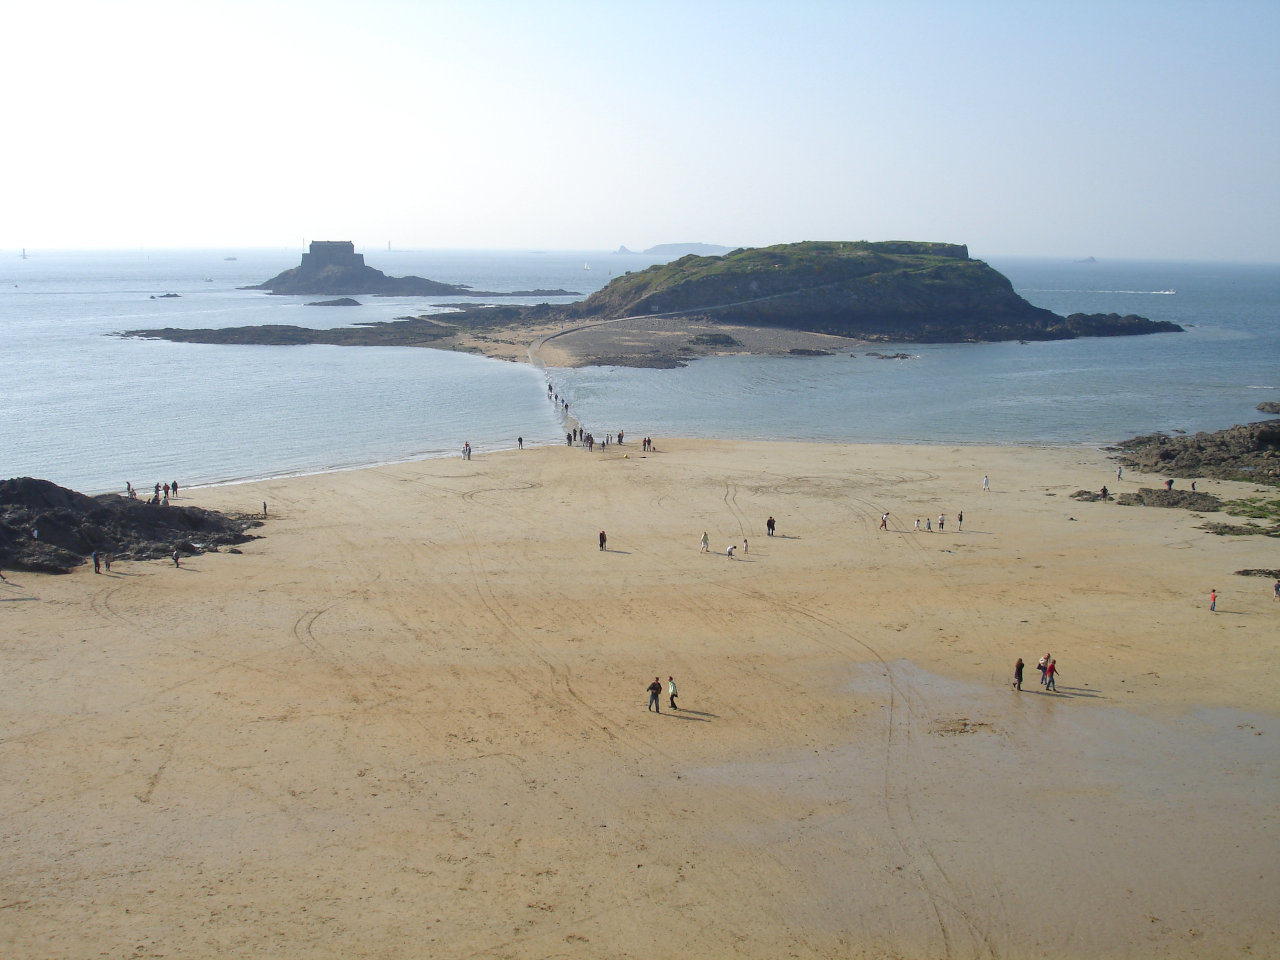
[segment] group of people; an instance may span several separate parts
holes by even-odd
[[[706,553],[710,553],[710,541],[708,532],[704,530],[700,542],[700,552]],[[725,551],[726,558],[734,559],[738,548],[736,542],[729,544]],[[749,540],[745,537],[742,543],[742,552],[744,556],[749,553]],[[774,522],[771,516],[769,520],[770,525]],[[771,525],[769,535],[773,535]]]
[[[1050,653],[1046,653],[1038,662],[1037,668],[1041,674],[1041,684],[1047,689],[1056,692],[1056,680],[1058,673],[1055,660]],[[1013,688],[1020,691],[1022,688],[1024,665],[1022,658],[1018,658],[1014,667]]]
[[[660,699],[663,689],[660,677],[655,676],[652,683],[648,686],[647,691],[649,695],[648,710],[660,713]],[[679,709],[676,703],[678,693],[676,684],[672,676],[668,676],[669,707],[674,710]]]
[[[171,483],[163,483],[157,482],[154,487],[154,496],[147,502],[153,505],[168,505],[171,495],[175,500],[178,495],[179,485],[176,480]],[[130,499],[138,499],[137,491],[130,482],[126,480],[126,496]]]
[[[945,529],[946,517],[944,513],[940,513],[937,519],[937,529],[941,534]],[[956,516],[957,531],[962,531],[964,516],[963,511],[959,511]],[[887,524],[890,514],[886,511],[882,516],[879,529],[888,530]],[[924,522],[924,531],[933,533],[933,526],[931,518],[925,517]],[[921,528],[921,519],[915,518],[913,530],[919,532]]]
[[[571,446],[575,443],[580,443],[593,451],[597,445],[603,450],[614,443],[620,444],[624,442],[624,431],[620,430],[616,435],[607,434],[597,441],[593,433],[588,432],[579,427],[575,427],[566,433],[566,445]],[[644,446],[646,450],[651,449],[651,441],[645,437]]]

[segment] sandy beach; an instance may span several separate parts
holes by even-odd
[[[1076,489],[1137,490],[1163,478],[1125,474],[1097,449],[840,445],[659,440],[649,455],[630,442],[601,451],[551,447],[185,491],[180,503],[269,515],[258,541],[173,563],[116,563],[108,575],[5,573],[0,745],[0,946],[5,957],[369,957],[636,958],[671,952],[707,958],[1280,957],[1280,717],[1275,690],[1280,611],[1267,580],[1233,571],[1277,566],[1274,539],[1209,535],[1202,514],[1071,500]],[[1034,663],[1050,651],[1061,669],[1057,693],[1045,693]],[[1252,485],[1206,480],[1198,488],[1228,499],[1254,493]],[[661,715],[646,709],[646,688],[656,675],[663,684]],[[1017,657],[1028,664],[1022,693],[1009,684]],[[679,684],[678,711],[668,707],[667,676]]]

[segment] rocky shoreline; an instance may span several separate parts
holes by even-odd
[[[1159,433],[1131,438],[1110,449],[1119,455],[1115,458],[1124,466],[1148,473],[1159,473],[1168,477],[1185,479],[1210,478],[1251,482],[1280,487],[1280,421],[1271,420],[1233,426],[1220,431],[1178,436]]]

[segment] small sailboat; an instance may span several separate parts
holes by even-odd
[[[591,268],[589,264],[585,262],[584,261],[583,269],[586,270],[590,270]]]

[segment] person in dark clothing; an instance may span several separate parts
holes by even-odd
[[[662,690],[662,686],[659,677],[655,677],[653,681],[648,687],[649,697],[648,709],[652,711],[660,713],[660,695]]]

